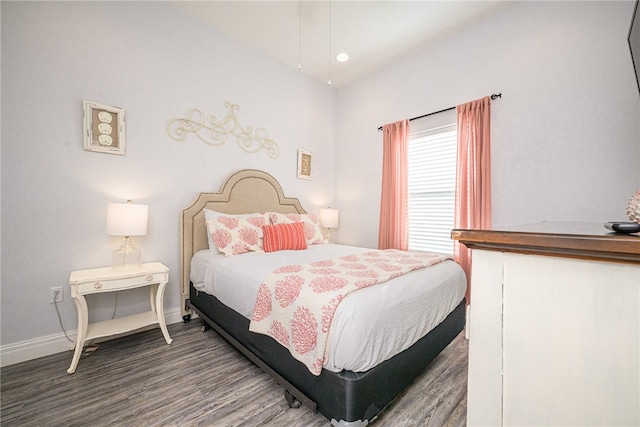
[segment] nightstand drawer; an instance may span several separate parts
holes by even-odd
[[[142,276],[115,278],[98,279],[79,283],[77,284],[76,293],[84,295],[94,293],[114,291],[123,290],[143,286],[162,283],[166,281],[167,277],[166,273],[159,272],[157,273],[150,273]]]

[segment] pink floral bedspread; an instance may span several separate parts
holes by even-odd
[[[305,364],[314,375],[319,375],[325,362],[325,353],[328,335],[333,316],[341,300],[351,293],[366,287],[387,281],[403,274],[441,262],[451,257],[437,253],[409,252],[390,249],[392,250],[377,250],[304,265],[290,265],[279,268],[270,274],[261,284],[254,308],[250,326],[250,331],[270,336],[289,349],[293,357]]]

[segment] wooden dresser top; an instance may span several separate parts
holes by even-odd
[[[453,229],[451,235],[453,240],[457,240],[472,249],[479,249],[509,252],[578,258],[622,262],[640,263],[640,237],[637,233],[629,235],[612,232],[605,228],[603,223],[579,222],[541,222],[541,223],[504,227],[497,227],[487,230]]]

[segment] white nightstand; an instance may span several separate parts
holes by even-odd
[[[110,267],[73,271],[70,276],[71,296],[76,303],[78,315],[78,327],[74,353],[71,365],[67,372],[70,374],[74,373],[80,358],[86,340],[118,334],[130,331],[154,324],[159,324],[167,344],[171,344],[172,340],[168,333],[163,311],[163,301],[164,293],[168,280],[169,269],[160,262],[143,263],[140,269],[124,271],[115,271]],[[107,292],[112,292],[137,288],[146,286],[150,286],[150,297],[151,311],[90,324],[88,322],[88,310],[85,295]]]

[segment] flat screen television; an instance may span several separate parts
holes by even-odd
[[[635,72],[639,92],[640,94],[640,12],[638,11],[638,7],[640,0],[636,0],[632,16],[631,25],[629,30],[628,41],[631,53],[632,60]]]

